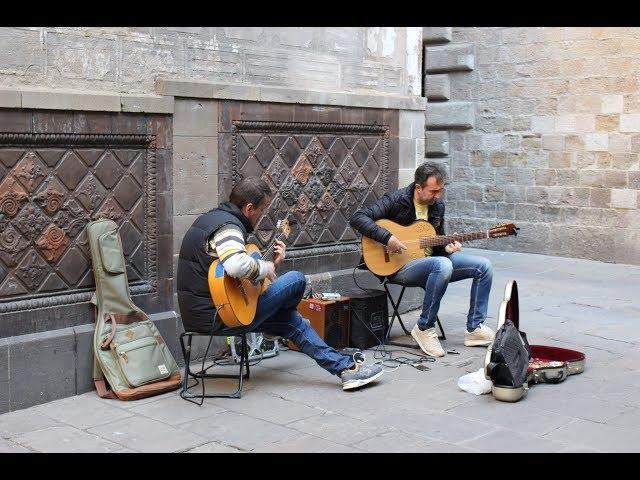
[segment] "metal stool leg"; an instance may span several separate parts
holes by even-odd
[[[383,285],[387,294],[387,298],[388,298],[393,310],[392,317],[387,334],[386,341],[385,343],[388,345],[420,349],[419,345],[413,344],[407,344],[399,342],[391,341],[389,339],[390,332],[396,317],[406,335],[409,335],[410,333],[406,328],[400,316],[398,309],[406,288],[407,287],[403,286],[397,301],[394,301],[393,297],[389,289],[386,280]]]
[[[210,343],[214,335],[195,333],[197,332],[185,332],[180,335],[180,342],[185,364],[185,370],[182,388],[179,395],[184,399],[200,405],[202,405],[205,398],[241,398],[244,378],[250,376],[248,357],[246,335],[241,334],[241,358],[238,375],[232,374],[222,374],[206,373],[211,368],[218,365],[214,364],[195,372],[191,370],[191,358],[192,342],[193,336],[204,336],[211,337]],[[217,393],[205,394],[204,378],[238,378],[238,384],[237,389],[231,393]],[[202,393],[199,395],[189,391],[201,383],[202,381]],[[188,386],[188,381],[189,377],[195,380],[195,384]],[[203,366],[208,352],[208,347],[203,360]],[[198,402],[194,399],[201,400]],[[246,373],[242,370],[246,369]]]
[[[406,335],[410,334],[402,321],[399,311],[399,307],[405,291],[406,287],[403,285],[397,301],[394,302],[393,297],[389,289],[387,281],[383,281],[383,286],[387,294],[388,299],[392,306],[393,312],[389,327],[389,333],[396,317]],[[446,336],[438,315],[436,317],[436,321],[441,333],[438,337],[441,340],[446,340]],[[408,345],[397,342],[386,342],[390,345],[409,346],[413,348],[420,348],[416,345]]]

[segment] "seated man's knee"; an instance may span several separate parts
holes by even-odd
[[[453,271],[453,265],[451,261],[448,257],[431,257],[436,259],[437,265],[437,269],[441,274],[445,276],[450,277]]]
[[[483,257],[479,257],[478,267],[482,274],[487,275],[492,275],[493,271],[492,262],[488,259]]]
[[[306,286],[306,279],[305,275],[301,272],[297,271],[290,271],[286,273],[280,278],[286,279],[287,284],[292,288],[295,293],[294,297],[295,296],[299,296],[300,300],[304,293]]]

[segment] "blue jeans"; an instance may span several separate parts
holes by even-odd
[[[409,263],[396,273],[388,277],[390,282],[412,287],[420,287],[425,289],[425,293],[422,311],[417,323],[421,328],[430,328],[434,327],[441,300],[449,283],[468,278],[473,278],[470,299],[470,306],[467,318],[467,330],[472,331],[484,322],[487,315],[488,301],[492,283],[492,266],[489,260],[482,257],[467,255],[457,252],[448,257],[436,256],[418,259]]]
[[[277,278],[265,291],[259,298],[256,315],[252,323],[247,327],[222,328],[221,335],[235,335],[252,332],[262,332],[287,338],[297,345],[303,353],[314,359],[319,365],[330,373],[339,376],[342,371],[353,366],[354,362],[351,355],[345,355],[338,352],[323,341],[308,323],[303,320],[296,308],[303,296],[306,283],[304,275],[296,271],[290,271]]]

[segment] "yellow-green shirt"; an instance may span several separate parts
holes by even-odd
[[[414,200],[414,204],[416,215],[416,220],[423,220],[428,221],[429,205],[422,205],[418,203]],[[424,251],[425,257],[432,256],[432,247],[425,247]]]
[[[419,219],[428,221],[428,217],[429,205],[422,205],[418,203],[414,200],[414,204],[416,215],[416,219]]]

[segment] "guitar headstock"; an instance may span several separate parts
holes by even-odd
[[[512,223],[503,223],[492,226],[489,230],[489,237],[494,238],[503,237],[511,235],[517,235],[517,231],[520,229]]]
[[[282,233],[282,235],[286,238],[288,238],[291,232],[290,221],[286,218],[277,221],[276,226],[277,230]]]

